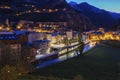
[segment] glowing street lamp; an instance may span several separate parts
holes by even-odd
[[[2,30],[2,26],[0,26],[0,30]]]
[[[58,11],[58,9],[55,9],[55,11]]]
[[[9,69],[7,72],[10,73]]]
[[[17,26],[17,29],[21,29],[21,26]]]
[[[43,11],[46,11],[46,9],[43,9]]]
[[[10,29],[10,27],[8,27],[5,29],[9,31]]]

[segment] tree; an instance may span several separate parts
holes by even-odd
[[[0,74],[0,80],[15,80],[17,78],[17,74],[16,69],[15,67],[12,67],[8,65],[7,65],[1,69]]]
[[[80,55],[82,55],[84,48],[85,45],[83,41],[82,40],[82,32],[80,30],[78,34],[78,39],[79,45],[78,50],[80,53]]]
[[[78,33],[78,39],[79,45],[82,41],[82,32],[80,30]]]
[[[63,42],[63,45],[64,43],[67,47],[69,45],[69,41],[67,37],[65,37],[62,42]]]
[[[85,46],[84,42],[81,42],[80,47],[79,45],[79,50],[81,56],[83,54],[84,46]]]
[[[63,39],[63,43],[68,47],[69,45],[69,41],[67,37]],[[67,48],[67,59],[68,57],[69,52],[68,54],[69,49],[68,51],[68,49],[70,48]]]
[[[58,34],[56,37],[55,37],[57,42],[55,43],[60,44],[60,39]]]

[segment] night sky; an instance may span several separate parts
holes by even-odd
[[[68,2],[73,1],[79,3],[83,2],[87,2],[92,5],[97,7],[103,9],[114,12],[120,13],[120,0],[67,0]]]

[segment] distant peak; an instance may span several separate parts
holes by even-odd
[[[88,4],[88,5],[90,4],[86,2],[83,2],[79,4]]]
[[[99,11],[100,9],[86,2],[83,2],[79,4],[79,6],[85,9],[89,9],[95,11]]]
[[[90,4],[86,2],[82,2],[82,3],[79,4],[81,5],[90,5]]]
[[[70,5],[77,5],[77,3],[73,1],[69,2]]]
[[[73,3],[77,4],[77,2],[72,1],[68,3]]]

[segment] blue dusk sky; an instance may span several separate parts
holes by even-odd
[[[92,5],[101,9],[104,9],[108,11],[120,13],[120,0],[65,0],[69,2],[71,1],[78,2],[76,3],[86,2]]]

